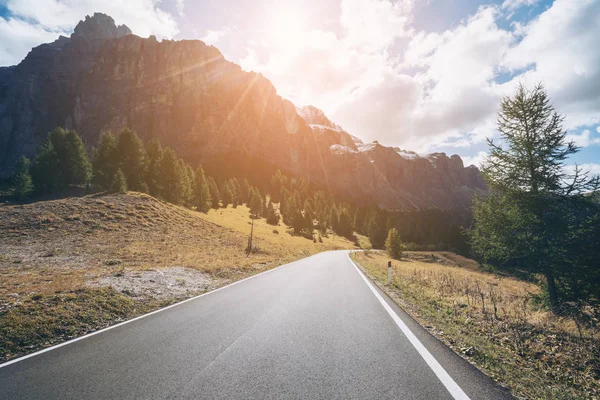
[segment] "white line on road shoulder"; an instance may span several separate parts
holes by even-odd
[[[304,260],[307,258],[305,258],[285,264],[246,278],[216,289],[171,305],[131,319],[119,323],[79,337],[41,350],[6,362],[0,365],[0,369],[24,360],[56,349],[79,341],[107,331],[152,315],[169,309],[211,294],[259,276],[279,269]]]
[[[412,332],[408,326],[404,323],[377,291],[373,285],[350,257],[350,253],[347,254],[349,260],[383,307],[388,313],[410,342],[429,366],[455,400],[471,400],[460,387]]]

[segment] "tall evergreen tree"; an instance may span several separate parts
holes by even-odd
[[[242,188],[238,179],[234,177],[231,181],[232,186],[234,187],[237,198],[237,204],[240,205],[244,203],[243,198],[243,193]]]
[[[160,179],[159,183],[163,190],[163,196],[165,200],[177,204],[181,204],[184,200],[185,191],[184,187],[185,183],[185,172],[181,169],[182,165],[172,149],[168,148],[163,154],[160,165]]]
[[[218,188],[218,187],[215,181],[212,177],[208,177],[208,181],[210,194],[211,198],[211,207],[217,210],[220,206],[220,194]]]
[[[34,188],[32,179],[30,173],[30,169],[31,163],[29,159],[25,156],[21,156],[16,165],[14,173],[12,179],[14,187],[14,193],[17,198],[21,199],[25,199],[29,197],[33,192]]]
[[[233,196],[231,188],[228,181],[224,180],[219,191],[219,192],[221,196],[222,207],[225,208],[233,202]]]
[[[147,167],[147,157],[145,149],[142,142],[135,131],[125,127],[119,134],[117,141],[117,151],[119,163],[119,167],[125,176],[130,190],[141,191],[148,191],[148,187],[145,182],[146,171]]]
[[[249,203],[250,212],[256,217],[263,215],[263,210],[264,204],[262,196],[258,189],[252,186],[249,191],[250,200]]]
[[[491,190],[490,196],[474,201],[475,226],[471,234],[472,247],[486,262],[515,267],[529,272],[533,275],[543,274],[550,304],[555,312],[560,311],[561,288],[567,277],[582,266],[565,257],[564,245],[578,231],[576,215],[564,204],[586,203],[583,192],[598,189],[598,178],[591,179],[578,167],[572,176],[565,171],[565,160],[579,150],[574,144],[566,141],[566,133],[562,127],[563,118],[555,110],[541,84],[529,91],[520,85],[513,96],[504,98],[498,116],[498,128],[502,141],[498,144],[488,139],[490,154],[483,167],[484,176]]]
[[[158,139],[152,139],[147,143],[146,150],[148,161],[148,165],[145,180],[148,186],[149,193],[153,196],[162,198],[163,192],[162,186],[160,184],[160,165],[163,153],[162,145]]]
[[[251,187],[248,180],[245,177],[244,179],[241,186],[242,201],[244,204],[248,204],[250,199],[250,189]]]
[[[279,221],[279,216],[276,212],[271,201],[270,200],[267,206],[265,214],[266,222],[271,225],[278,225]]]
[[[32,177],[35,187],[41,192],[48,192],[63,189],[70,185],[85,184],[90,180],[91,168],[85,148],[81,139],[75,131],[66,131],[61,128],[55,128],[48,136],[40,148],[32,169]]]
[[[195,175],[196,179],[195,190],[195,201],[194,201],[198,211],[206,213],[209,209],[211,205],[211,197],[210,192],[209,185],[204,172],[203,168],[199,166],[196,171]]]
[[[118,156],[116,152],[116,139],[110,132],[103,132],[99,138],[98,147],[93,151],[92,165],[93,175],[92,182],[99,187],[104,190],[110,189],[113,182],[115,173],[118,168]]]
[[[114,175],[113,180],[111,187],[112,192],[115,193],[126,193],[127,191],[127,185],[126,178],[121,169],[117,169],[117,170]]]
[[[43,143],[39,149],[37,155],[31,168],[31,174],[35,190],[38,194],[46,193],[50,193],[58,189],[59,185],[58,168],[58,157],[53,144],[49,136]]]

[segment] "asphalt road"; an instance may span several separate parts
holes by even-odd
[[[347,257],[347,251],[322,253],[268,272],[168,309],[52,350],[0,367],[0,399],[350,399],[511,399],[510,395],[424,330],[363,277]]]

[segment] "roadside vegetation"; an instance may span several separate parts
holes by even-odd
[[[384,252],[356,252],[351,255],[364,272],[424,327],[497,381],[511,389],[516,396],[527,399],[592,399],[600,397],[600,331],[595,323],[583,325],[569,315],[555,315],[545,304],[538,285],[512,277],[483,271],[477,262],[449,253],[431,252],[405,252],[402,259],[392,261],[393,281],[391,285],[387,285],[387,263],[391,258]]]

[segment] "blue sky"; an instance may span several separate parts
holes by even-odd
[[[570,136],[582,149],[569,163],[585,164],[596,173],[600,173],[600,45],[600,0],[318,0],[211,0],[203,1],[181,0],[133,0],[119,3],[100,0],[0,0],[0,65],[11,65],[19,62],[33,46],[54,40],[59,34],[70,34],[77,21],[97,10],[111,15],[118,24],[126,24],[139,36],[155,35],[159,38],[200,39],[219,48],[227,59],[240,64],[244,69],[259,71],[272,81],[280,94],[299,105],[312,104],[324,110],[328,116],[351,133],[368,142],[377,139],[382,143],[423,152],[443,151],[449,154],[460,154],[467,163],[477,163],[486,155],[485,137],[496,137],[495,114],[502,95],[510,94],[519,80],[529,86],[543,81],[557,109],[566,116],[565,126]]]

